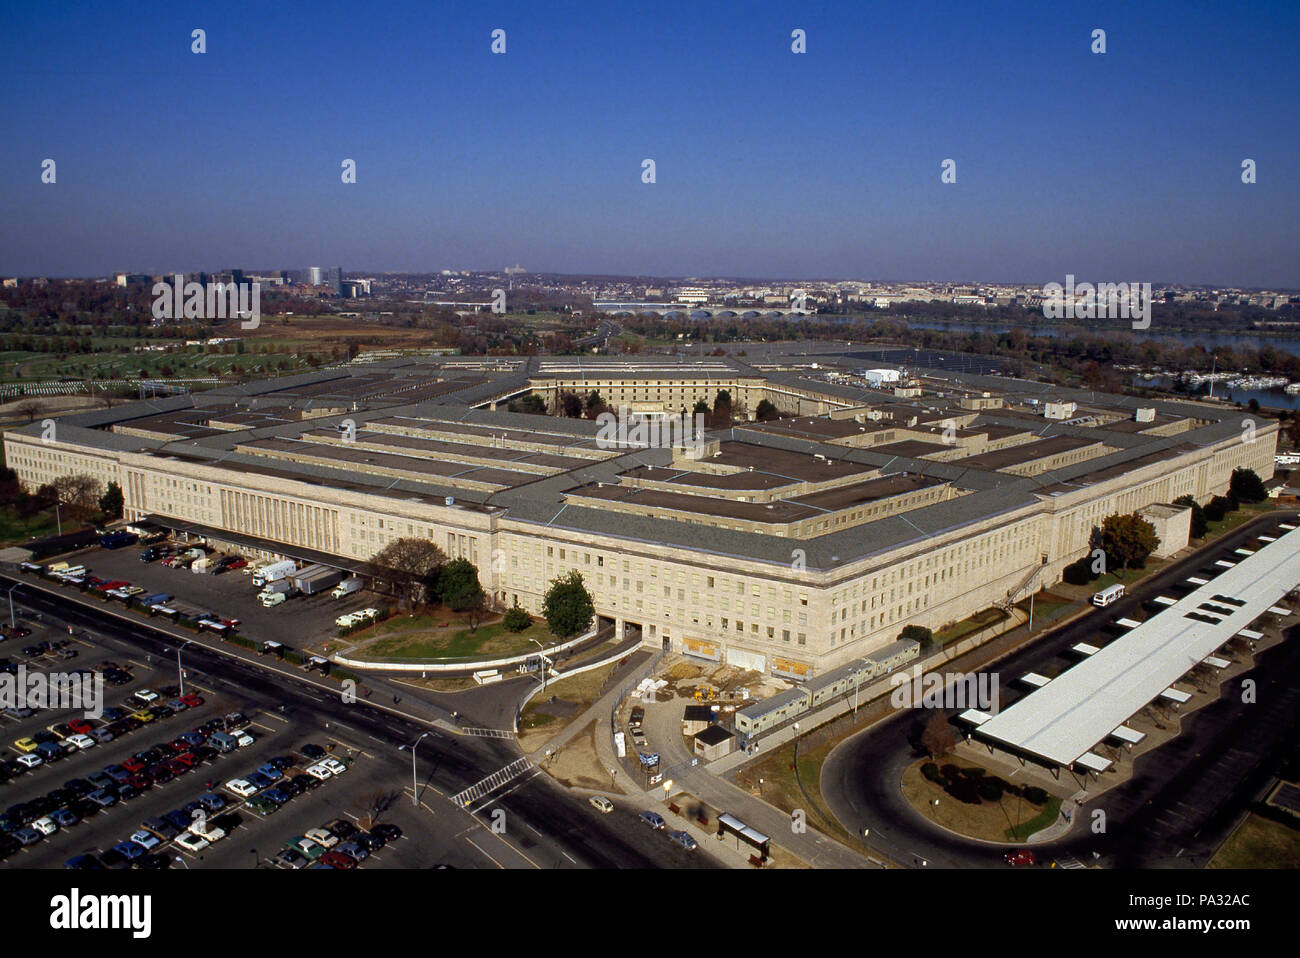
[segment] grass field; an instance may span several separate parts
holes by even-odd
[[[372,635],[380,637],[356,652],[360,657],[371,660],[403,659],[436,661],[454,659],[504,657],[538,649],[531,640],[536,640],[544,644],[554,640],[543,623],[536,622],[523,632],[509,633],[500,621],[483,625],[472,631],[462,622],[450,619],[440,611],[438,615],[397,616],[375,627],[373,632],[354,633],[351,638],[364,641]]]
[[[1300,869],[1300,831],[1250,813],[1241,825],[1220,848],[1208,865],[1212,869]]]

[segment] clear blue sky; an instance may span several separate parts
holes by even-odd
[[[601,3],[16,3],[6,0],[0,43],[0,274],[78,275],[228,267],[342,266],[347,270],[497,269],[518,262],[531,271],[1005,281],[1126,280],[1300,287],[1300,4],[1278,3]],[[206,28],[208,53],[190,54],[190,30]],[[490,54],[490,31],[507,30],[507,54]],[[358,184],[340,183],[342,159],[357,160]],[[1258,184],[1240,183],[1240,162],[1257,160]],[[41,161],[57,160],[57,185],[40,183]],[[1107,54],[1089,52],[1094,27],[1107,30]],[[792,29],[807,30],[807,54],[790,52]],[[957,184],[939,182],[944,158],[957,160]],[[641,183],[642,159],[657,161],[657,184]]]

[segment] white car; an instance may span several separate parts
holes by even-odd
[[[97,744],[95,740],[88,735],[79,733],[69,736],[66,740],[66,742],[75,746],[79,749],[85,750],[95,746]]]
[[[221,828],[208,825],[207,820],[197,821],[191,825],[188,831],[198,836],[203,838],[210,844],[214,844],[226,836],[226,831]]]
[[[316,764],[306,768],[305,773],[318,780],[324,781],[333,776],[333,772],[322,764]]]
[[[189,830],[187,830],[174,839],[174,844],[184,849],[193,853],[201,851],[209,846],[210,842],[205,838]]]
[[[29,769],[33,769],[43,764],[43,760],[40,756],[32,754],[26,754],[19,757],[16,762]]]
[[[603,813],[609,813],[613,811],[615,806],[608,798],[600,795],[596,795],[589,798],[589,804]]]
[[[304,836],[327,849],[332,848],[339,843],[340,839],[323,828],[315,828],[305,832]]]
[[[335,621],[336,626],[341,627],[349,627],[362,619],[360,613],[349,613],[337,617]]]
[[[236,738],[237,747],[247,747],[252,746],[255,742],[254,736],[246,729],[230,733]]]
[[[52,835],[59,830],[59,826],[48,816],[31,821],[31,827],[38,831],[44,836],[48,836]]]
[[[226,783],[225,787],[234,794],[242,798],[247,798],[253,796],[258,792],[258,788],[246,780],[236,778]]]
[[[135,697],[146,704],[154,701],[160,698],[159,693],[147,688],[136,690]]]
[[[162,844],[162,840],[155,834],[147,830],[142,828],[130,836],[129,840],[143,847],[147,852],[152,850]]]
[[[376,608],[368,608],[360,611],[358,614],[364,619],[368,620],[376,618],[380,614],[380,610]]]
[[[347,764],[331,757],[322,759],[318,764],[329,770],[333,775],[338,776],[343,774],[347,769]]]

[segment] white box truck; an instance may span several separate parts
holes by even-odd
[[[291,574],[290,578],[296,588],[305,595],[309,596],[325,591],[339,582],[343,573],[339,570],[324,565],[318,564]]]
[[[332,599],[339,599],[358,591],[362,588],[363,580],[359,577],[354,576],[341,582],[335,587],[331,593]]]
[[[259,588],[269,583],[282,579],[296,571],[296,561],[287,559],[267,566],[255,573],[253,577],[253,584]]]

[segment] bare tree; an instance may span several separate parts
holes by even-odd
[[[41,400],[33,398],[27,398],[18,404],[16,408],[19,413],[27,418],[29,422],[34,420],[37,416],[42,414],[45,410],[45,405]]]
[[[932,715],[921,737],[921,744],[933,758],[939,758],[945,756],[956,744],[956,738],[952,728],[943,712],[937,709]]]
[[[439,573],[446,561],[446,555],[430,540],[413,537],[404,537],[393,541],[368,561],[366,573],[380,583],[386,583],[405,601],[415,604],[428,602]]]
[[[58,477],[51,484],[55,491],[61,504],[68,509],[69,514],[76,518],[84,519],[97,512],[99,500],[103,493],[103,486],[100,480],[85,474]]]

